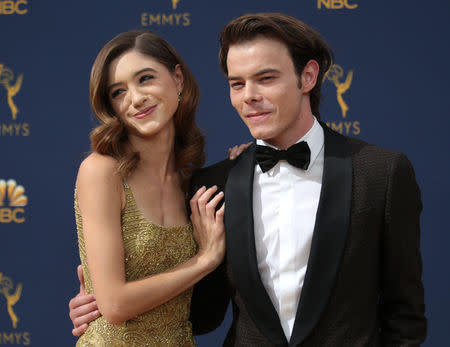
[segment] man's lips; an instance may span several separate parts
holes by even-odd
[[[253,112],[249,113],[246,114],[246,118],[250,119],[251,120],[258,120],[262,119],[268,115],[269,115],[271,111],[261,111],[257,112]]]
[[[157,105],[154,105],[147,108],[142,111],[139,112],[134,115],[135,118],[140,119],[147,117],[149,115],[156,109]]]

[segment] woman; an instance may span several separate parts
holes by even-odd
[[[80,253],[87,292],[95,294],[101,317],[90,323],[89,327],[78,341],[76,346],[195,346],[188,317],[192,286],[219,265],[223,258],[225,250],[223,218],[224,206],[214,212],[224,193],[216,193],[216,188],[201,188],[191,201],[192,225],[189,221],[185,206],[186,191],[192,172],[204,163],[204,139],[194,121],[199,95],[198,87],[187,67],[173,48],[159,36],[146,31],[131,31],[119,35],[106,44],[97,56],[91,71],[90,96],[92,108],[101,125],[91,132],[92,153],[81,164],[76,182],[75,207]]]

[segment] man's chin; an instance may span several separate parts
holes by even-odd
[[[268,134],[262,131],[254,130],[253,131],[250,129],[251,136],[255,139],[257,140],[261,140],[265,141],[265,140],[270,138],[270,136],[268,136]]]
[[[271,137],[268,135],[260,132],[258,133],[251,133],[252,137],[257,140],[261,140],[266,142],[270,142]]]

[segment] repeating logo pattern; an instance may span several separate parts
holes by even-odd
[[[24,15],[28,13],[28,7],[27,9],[28,1],[26,0],[0,0],[0,15],[14,15],[12,14]]]
[[[16,313],[14,312],[13,307],[19,300],[21,296],[22,292],[22,283],[18,283],[14,291],[14,284],[10,278],[5,276],[0,271],[0,293],[6,298],[7,311],[10,317],[12,324],[13,328],[17,328],[17,326],[19,319]]]
[[[336,91],[336,99],[340,109],[341,119],[336,119],[331,121],[327,121],[326,124],[332,129],[344,135],[359,135],[361,131],[361,125],[359,120],[349,120],[348,114],[350,107],[344,96],[349,90],[352,84],[354,74],[353,70],[344,71],[343,67],[337,64],[333,64],[324,76],[323,81],[328,81],[332,84]]]
[[[359,4],[355,2],[357,1],[343,0],[317,0],[317,8],[320,9],[324,8],[334,10],[346,9],[353,10],[357,8]]]
[[[23,186],[17,184],[15,180],[11,179],[7,181],[0,179],[0,206],[4,206],[6,196],[9,202],[8,205],[12,207],[25,206],[27,205],[28,199],[24,194],[25,190]]]
[[[17,185],[17,183],[14,179],[10,179],[7,181],[0,179],[0,223],[9,223],[13,222],[17,223],[21,223],[25,222],[25,216],[24,218],[25,211],[24,207],[28,204],[28,198],[24,194],[26,189],[21,185]]]
[[[0,328],[5,330],[0,331],[0,345],[22,345],[26,346],[31,345],[31,335],[29,331],[24,331],[18,330],[19,322],[20,321],[17,310],[15,306],[18,303],[22,296],[23,287],[22,283],[18,283],[15,285],[11,278],[6,276],[3,272],[0,272],[0,297],[4,297],[5,300],[0,301],[6,304],[0,304],[0,310],[5,311],[9,317],[9,321],[7,317]],[[10,321],[10,325],[6,322]]]
[[[349,110],[349,106],[347,104],[344,100],[342,95],[350,88],[352,82],[353,76],[353,70],[349,71],[344,81],[340,81],[344,76],[344,71],[342,67],[334,63],[327,72],[324,77],[334,84],[336,88],[337,98],[338,103],[340,107],[343,118],[346,118],[347,111]]]
[[[13,100],[13,98],[20,90],[22,85],[23,77],[21,73],[14,82],[14,72],[3,64],[0,63],[0,84],[6,89],[7,93],[7,99],[8,105],[10,109],[13,120],[16,120],[18,111],[19,111],[16,105]]]
[[[185,27],[191,24],[190,12],[175,12],[178,8],[180,0],[171,0],[172,12],[164,13],[145,12],[141,13],[141,26],[145,27],[152,26],[176,26]]]
[[[174,10],[177,9],[177,6],[180,0],[172,0],[172,7]]]

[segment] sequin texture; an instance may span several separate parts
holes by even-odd
[[[125,261],[126,281],[133,281],[151,275],[163,272],[184,262],[196,254],[197,247],[193,237],[193,229],[191,224],[183,226],[169,227],[159,226],[145,219],[137,208],[131,189],[125,184],[126,204],[121,216]],[[88,329],[79,339],[76,345],[78,347],[118,347],[157,346],[189,347],[196,346],[192,333],[192,328],[189,318],[192,287],[167,302],[149,311],[119,325],[110,324],[102,316],[90,323]],[[82,217],[75,197],[75,214],[80,256],[85,279],[86,293],[92,293],[93,289],[88,267],[82,227]]]

